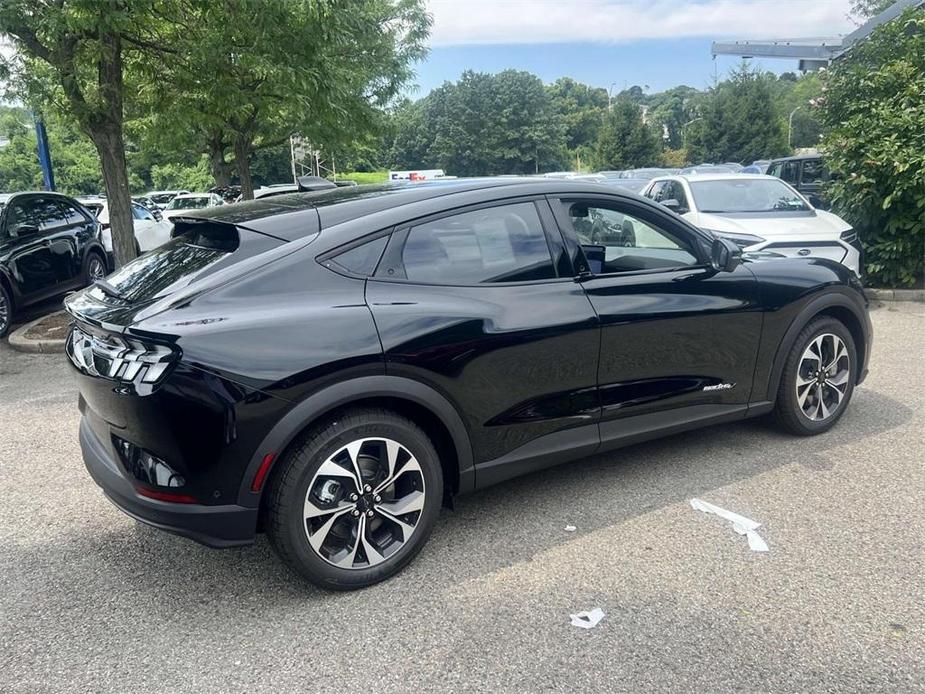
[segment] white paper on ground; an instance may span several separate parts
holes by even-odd
[[[736,533],[746,536],[751,551],[764,552],[769,551],[768,545],[756,531],[762,525],[750,519],[704,501],[695,498],[690,501],[692,508],[707,513],[712,513],[731,522]]]
[[[577,529],[577,527],[573,525],[566,525],[564,529],[567,532],[575,532]]]
[[[596,626],[602,620],[605,615],[601,608],[595,608],[591,610],[579,612],[575,614],[570,614],[571,624],[574,626],[586,629],[590,629]]]

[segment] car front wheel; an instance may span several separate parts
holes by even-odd
[[[827,431],[841,418],[852,396],[858,367],[856,347],[850,331],[839,321],[830,317],[822,317],[812,321],[798,336],[786,361],[775,406],[775,416],[780,425],[789,432],[799,435],[814,435]]]
[[[428,436],[411,420],[386,410],[366,408],[345,412],[312,429],[301,442],[283,458],[270,484],[266,520],[267,533],[275,550],[290,567],[316,585],[330,589],[347,590],[361,588],[386,579],[407,565],[426,542],[438,515],[443,495],[443,477],[439,458]]]
[[[13,306],[11,297],[1,282],[0,284],[0,338],[6,335],[12,323],[13,313]]]

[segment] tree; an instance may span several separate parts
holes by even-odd
[[[694,118],[698,104],[702,97],[702,93],[696,89],[685,85],[681,85],[653,95],[649,99],[649,118],[651,123],[660,129],[666,146],[673,149],[681,148],[684,143],[683,130],[685,125]]]
[[[614,100],[612,108],[606,115],[600,129],[595,152],[597,167],[601,169],[622,169],[652,166],[657,166],[660,162],[660,141],[654,130],[643,122],[642,111],[638,104],[625,95]]]
[[[57,107],[70,116],[91,140],[99,157],[109,205],[115,261],[120,266],[135,257],[135,245],[124,141],[125,96],[125,67],[140,56],[163,52],[168,44],[155,31],[161,24],[153,11],[159,2],[132,2],[128,0],[60,0],[48,3],[31,0],[5,0],[0,6],[0,33],[11,37],[19,55],[14,66],[15,76],[35,101]]]
[[[565,159],[565,127],[540,79],[527,72],[507,70],[495,75],[466,71],[457,83],[446,83],[416,103],[403,105],[394,116],[398,120],[393,148],[393,165],[404,168],[435,167],[456,175],[528,174],[561,167]]]
[[[606,90],[589,86],[564,76],[546,88],[553,106],[565,125],[566,143],[570,151],[581,147],[593,147],[608,103],[608,98]]]
[[[872,17],[884,11],[896,2],[896,0],[852,0],[850,8],[852,14],[865,19]]]
[[[897,19],[877,28],[870,36],[833,64],[824,76],[825,96],[819,111],[825,131],[823,147],[833,178],[829,192],[835,210],[859,230],[861,241],[867,253],[866,266],[870,281],[887,286],[909,286],[922,282],[925,241],[925,11],[908,10]]]
[[[319,0],[295,3],[289,0],[229,0],[220,4],[207,0],[189,0],[190,18],[176,48],[183,59],[165,66],[167,73],[161,80],[174,98],[159,99],[167,106],[154,114],[148,129],[151,138],[172,150],[192,149],[208,154],[216,184],[228,183],[231,168],[230,153],[246,199],[252,196],[251,162],[256,151],[278,147],[295,133],[329,150],[369,132],[378,123],[378,114],[411,76],[411,64],[423,56],[430,20],[420,0]],[[180,133],[169,125],[178,121],[189,125]]]
[[[744,62],[739,68],[732,71],[729,78],[710,90],[700,107],[700,121],[697,127],[685,129],[686,143],[692,160],[720,162],[727,161],[750,162],[782,155],[788,151],[785,127],[773,97],[772,85],[775,79],[773,75],[750,69]]]

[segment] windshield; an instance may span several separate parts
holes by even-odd
[[[808,210],[808,208],[800,196],[781,181],[768,179],[728,179],[709,181],[691,181],[690,186],[698,211],[704,213],[777,212]]]
[[[204,197],[174,198],[167,207],[167,209],[196,209],[208,207],[209,197]]]

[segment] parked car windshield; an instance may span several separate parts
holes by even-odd
[[[171,201],[167,207],[167,209],[196,209],[208,207],[209,198],[204,196],[203,197],[175,198]]]
[[[690,186],[698,211],[705,213],[775,212],[808,210],[807,206],[800,196],[779,180],[759,179],[747,179],[743,178],[706,181],[691,181]]]

